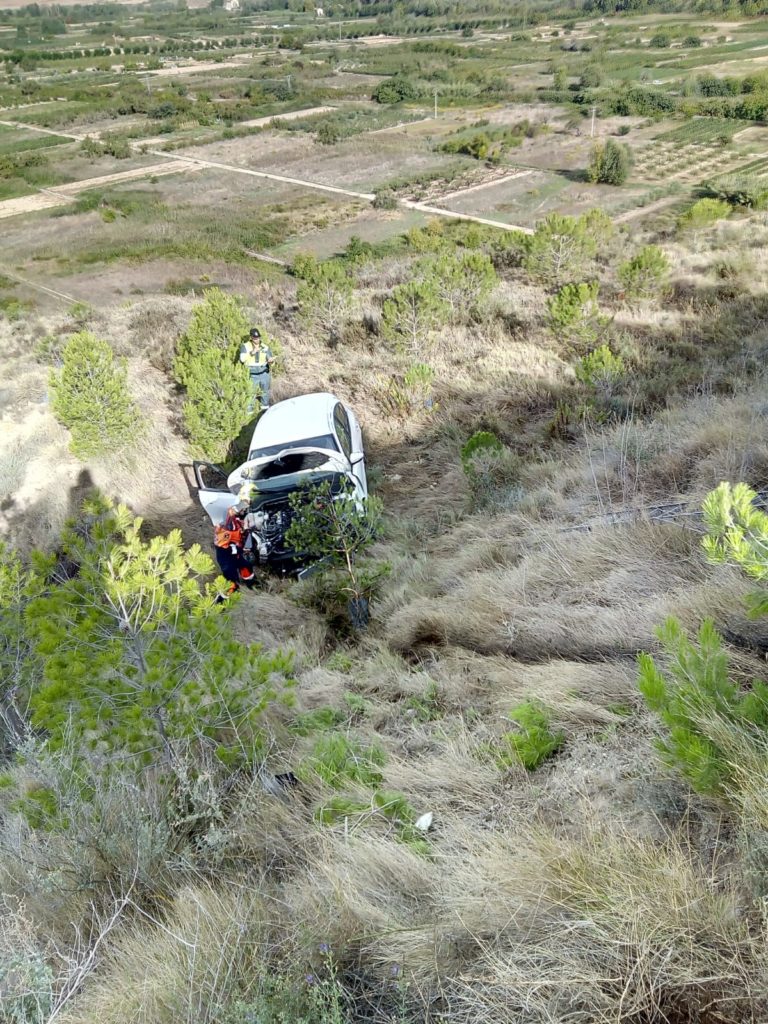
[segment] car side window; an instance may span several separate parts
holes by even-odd
[[[342,404],[338,403],[335,408],[334,413],[334,424],[343,453],[349,458],[352,451],[352,447],[351,430],[347,414]]]

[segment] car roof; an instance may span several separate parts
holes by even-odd
[[[288,444],[312,437],[331,433],[333,428],[333,411],[339,399],[331,393],[322,392],[303,395],[277,403],[266,410],[257,423],[250,446],[251,450],[283,443]]]

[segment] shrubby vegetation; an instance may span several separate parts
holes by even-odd
[[[768,731],[768,684],[754,679],[747,690],[731,677],[728,654],[712,620],[704,620],[694,644],[685,634],[679,622],[670,618],[658,633],[671,662],[666,674],[649,654],[640,657],[640,688],[650,708],[658,713],[668,732],[658,745],[667,762],[679,769],[697,791],[741,806],[746,785],[745,773],[759,763],[764,770],[765,742]],[[732,487],[724,482],[708,496],[703,509],[709,532],[703,543],[710,560],[721,563],[731,561],[741,567],[749,577],[763,583],[768,577],[768,560],[765,547],[768,536],[768,515],[753,505],[757,495],[743,483]],[[752,616],[768,614],[768,593],[761,588],[748,602]]]
[[[175,379],[185,388],[184,420],[192,445],[204,456],[215,461],[225,461],[232,443],[251,414],[252,396],[247,369],[238,360],[240,346],[248,335],[249,323],[238,301],[217,288],[206,291],[205,300],[194,309],[190,325],[178,344],[174,368]]]
[[[628,297],[633,298],[647,298],[658,297],[666,282],[669,271],[669,262],[663,251],[657,246],[646,246],[634,256],[619,266],[618,271],[618,277]]]
[[[240,205],[165,204],[152,189],[94,189],[60,215],[90,214],[88,259],[108,263],[151,256],[189,261],[160,296],[125,296],[137,308],[46,314],[39,326],[10,278],[0,280],[9,340],[28,347],[14,400],[20,410],[82,324],[93,321],[139,371],[147,413],[152,459],[95,462],[99,483],[131,498],[148,521],[95,498],[62,534],[55,513],[74,493],[28,499],[23,458],[48,458],[34,433],[0,456],[0,518],[15,546],[0,549],[0,722],[5,761],[0,778],[0,981],[5,1015],[16,1022],[199,1024],[339,1024],[369,1020],[496,1022],[765,1020],[765,697],[762,626],[741,611],[744,572],[763,585],[766,526],[745,489],[722,487],[707,501],[708,567],[693,526],[700,497],[721,478],[768,486],[761,373],[765,316],[761,166],[734,183],[720,172],[742,148],[743,115],[764,109],[765,81],[700,74],[701,61],[740,57],[749,22],[724,44],[704,17],[664,18],[664,84],[652,86],[654,56],[622,18],[583,35],[570,11],[473,1],[468,5],[367,5],[362,20],[347,2],[325,19],[295,8],[276,17],[296,26],[274,31],[254,0],[240,10],[135,11],[127,21],[118,5],[56,13],[96,48],[148,57],[131,38],[179,30],[167,52],[192,54],[207,31],[215,56],[266,47],[250,64],[172,85],[126,81],[116,96],[82,74],[46,79],[67,37],[22,44],[1,100],[43,99],[27,116],[64,125],[109,116],[116,158],[131,138],[118,119],[131,116],[178,144],[245,135],[237,120],[369,95],[368,74],[384,89],[375,113],[353,109],[295,123],[326,142],[423,113],[438,90],[440,106],[548,102],[563,109],[555,130],[583,131],[584,114],[686,115],[652,144],[714,152],[716,193],[692,203],[695,182],[664,183],[639,198],[643,220],[541,214],[532,235],[442,219],[399,233],[399,218],[377,217],[367,242],[353,236],[330,261],[297,256],[291,278],[243,254],[332,223],[330,207],[271,208],[261,224],[243,218]],[[238,346],[249,324],[239,301],[211,289],[196,266],[252,292],[267,323],[283,340],[287,371],[276,397],[329,388],[356,406],[367,429],[369,484],[386,498],[386,512],[320,491],[296,499],[291,538],[323,565],[299,584],[258,573],[255,591],[223,603],[211,559],[193,544],[210,530],[178,478],[185,447],[165,424],[176,397],[196,446],[222,459],[243,422]],[[483,180],[498,129],[479,122],[447,140],[466,151],[379,189],[378,207]],[[26,163],[14,151],[13,194],[59,179],[58,158]],[[347,50],[343,39],[386,29],[412,35],[438,27],[442,37]],[[35,249],[55,267],[82,273],[87,260],[56,247]],[[38,34],[39,11],[0,13],[3,23]],[[741,207],[703,249],[691,234]],[[562,201],[547,185],[525,192],[531,208]],[[610,201],[629,211],[637,190],[615,188]],[[47,552],[28,557],[32,530],[45,534]],[[641,695],[627,662],[641,649]],[[654,126],[633,123],[632,135],[648,141]],[[525,65],[532,84],[499,70]],[[539,86],[529,57],[546,54]],[[655,646],[653,626],[677,616]],[[89,144],[76,160],[108,157]],[[74,469],[49,431],[44,442]],[[764,614],[764,593],[746,609]],[[2,390],[15,389],[13,361]]]
[[[130,448],[139,440],[144,429],[144,420],[129,392],[125,362],[116,362],[110,345],[86,330],[72,336],[63,350],[61,370],[51,375],[50,384],[52,410],[57,419],[71,431],[70,450],[81,459],[102,456]]]
[[[604,143],[598,143],[593,148],[587,175],[591,182],[619,186],[624,184],[629,176],[630,166],[629,152],[627,148],[609,139]]]

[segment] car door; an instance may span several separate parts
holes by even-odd
[[[193,465],[194,478],[198,489],[198,499],[214,526],[224,522],[229,508],[235,503],[235,496],[227,485],[227,473],[215,464],[195,461]]]
[[[364,452],[361,428],[353,412],[339,401],[334,411],[334,425],[342,450],[350,461],[352,474],[362,497],[367,497],[367,481],[364,457]]]

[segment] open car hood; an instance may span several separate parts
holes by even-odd
[[[236,494],[244,483],[253,483],[261,491],[283,490],[298,487],[312,482],[313,476],[325,474],[329,472],[348,473],[350,468],[346,459],[338,451],[314,447],[287,447],[278,453],[251,460],[242,465],[227,478],[227,486]]]

